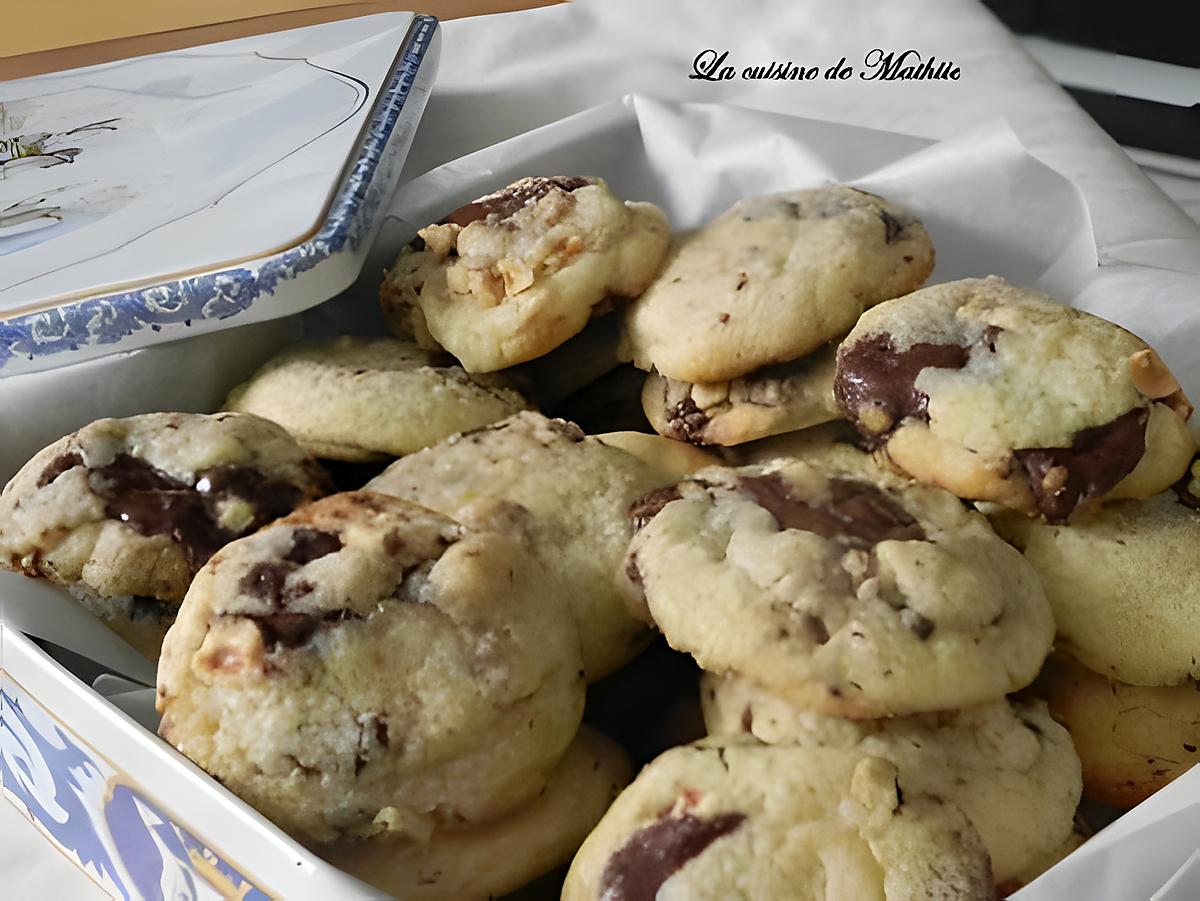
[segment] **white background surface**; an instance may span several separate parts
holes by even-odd
[[[1028,150],[1074,180],[1085,196],[1096,235],[1100,262],[1119,279],[1128,260],[1156,259],[1170,264],[1149,287],[1130,285],[1130,303],[1155,303],[1158,292],[1195,292],[1196,274],[1178,270],[1200,265],[1200,231],[1056,85],[985,10],[970,0],[917,0],[904,4],[862,0],[755,0],[720,5],[642,0],[579,0],[567,6],[445,23],[443,56],[438,81],[406,170],[408,179],[457,156],[635,90],[674,99],[725,102],[936,138],[945,137],[1003,115]],[[910,49],[956,62],[963,72],[959,81],[932,83],[837,81],[758,83],[738,80],[716,84],[687,79],[695,55],[708,48],[730,50],[730,61],[739,66],[787,60],[826,67],[842,57],[859,67],[864,53],[874,48]],[[7,805],[0,803],[0,896],[16,899],[101,897]]]

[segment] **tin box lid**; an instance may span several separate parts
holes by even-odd
[[[354,282],[393,191],[432,84],[439,44],[436,18],[406,13],[386,13],[137,58],[0,84],[0,376],[55,367],[101,355],[298,312],[334,296]]]

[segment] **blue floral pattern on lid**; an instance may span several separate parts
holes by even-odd
[[[13,359],[43,357],[66,353],[87,346],[115,344],[144,329],[180,332],[202,320],[224,320],[245,312],[258,298],[275,293],[280,282],[293,280],[344,249],[359,251],[395,183],[403,161],[389,144],[437,28],[437,19],[417,14],[413,20],[391,76],[371,114],[356,159],[339,186],[323,225],[312,238],[255,265],[222,270],[155,286],[71,303],[52,310],[19,316],[0,322],[0,376]]]
[[[174,901],[213,901],[233,897],[255,901],[266,901],[271,897],[217,852],[202,842],[98,755],[77,740],[14,683],[6,679],[0,685],[0,785],[40,827],[43,833],[107,893],[126,900],[167,899]]]

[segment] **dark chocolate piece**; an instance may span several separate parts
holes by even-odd
[[[297,567],[288,563],[272,561],[255,563],[240,580],[239,589],[244,593],[268,602],[275,606],[282,606],[284,587],[287,577]]]
[[[440,224],[454,224],[463,227],[480,220],[489,219],[495,222],[503,222],[527,205],[539,200],[556,187],[569,193],[582,187],[597,183],[593,178],[577,176],[554,176],[550,177],[535,177],[524,179],[497,192],[477,199],[453,211],[442,220]]]
[[[967,346],[916,343],[904,351],[896,351],[891,334],[881,333],[856,342],[839,352],[834,387],[835,398],[840,408],[857,424],[862,408],[874,406],[886,414],[893,428],[908,416],[928,422],[928,396],[916,388],[915,382],[922,369],[931,368],[961,369],[967,364],[971,351]],[[994,334],[985,341],[989,347],[994,347]]]
[[[218,500],[236,497],[249,503],[255,510],[255,525],[245,532],[256,530],[259,526],[290,513],[303,499],[303,491],[288,481],[268,477],[260,470],[251,466],[235,465],[223,465],[199,472],[195,487],[201,494],[209,495]],[[215,505],[211,512],[215,520]]]
[[[629,509],[629,515],[632,522],[634,531],[640,530],[669,503],[682,498],[676,486],[669,486],[655,490],[633,502]]]
[[[904,230],[905,226],[902,222],[885,210],[881,210],[879,215],[882,220],[885,227],[885,243],[890,244],[894,242]]]
[[[922,614],[908,607],[904,607],[899,610],[900,621],[922,641],[928,639],[935,629],[935,623]]]
[[[793,494],[790,483],[778,472],[762,476],[738,478],[740,490],[773,515],[780,528],[809,531],[831,540],[840,541],[854,548],[867,549],[885,540],[924,540],[926,536],[919,523],[888,495],[870,483],[843,478],[830,479],[831,496],[828,501],[812,503]]]
[[[319,627],[325,624],[334,624],[364,619],[361,615],[347,609],[337,609],[325,613],[320,616],[308,613],[285,611],[247,616],[259,629],[264,646],[270,651],[276,651],[280,649],[297,649],[308,643]]]
[[[286,612],[277,612],[248,617],[257,625],[262,637],[263,645],[269,649],[285,648],[294,649],[308,642],[318,626],[318,619],[306,613]]]
[[[1075,436],[1070,447],[1023,449],[1014,450],[1014,458],[1027,474],[1037,508],[1049,523],[1064,523],[1080,504],[1107,493],[1135,468],[1145,452],[1145,434],[1149,411],[1145,408],[1136,408],[1103,425],[1081,430]]]
[[[600,895],[607,901],[653,901],[663,883],[688,862],[702,853],[716,840],[736,830],[747,819],[742,813],[728,813],[709,818],[702,818],[689,814],[678,817],[664,817],[634,833],[623,846],[610,857],[602,873]]]
[[[83,465],[83,459],[79,451],[73,450],[62,454],[50,463],[42,473],[37,483],[38,488],[44,487],[52,483],[61,475],[70,469]]]
[[[801,615],[801,621],[808,637],[817,645],[823,645],[828,642],[830,638],[830,634],[824,621],[819,616],[806,612]]]
[[[669,410],[667,416],[667,427],[668,437],[696,444],[700,443],[697,439],[709,420],[707,416],[695,403],[691,397],[685,397]]]
[[[303,565],[337,551],[343,547],[340,537],[335,533],[318,529],[298,528],[293,531],[293,546],[284,557],[285,560],[296,564]]]
[[[197,570],[222,546],[293,510],[304,497],[303,490],[289,482],[268,477],[253,467],[231,465],[216,467],[198,474],[194,485],[166,474],[140,458],[122,452],[105,466],[94,468],[89,476],[92,489],[106,501],[106,515],[126,523],[143,535],[167,534],[181,546],[193,570]],[[219,525],[220,503],[235,497],[245,501],[254,509],[253,521],[244,529],[235,532]]]

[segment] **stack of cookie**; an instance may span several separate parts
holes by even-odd
[[[933,269],[934,251],[924,227],[912,215],[883,199],[843,185],[748,198],[676,244],[660,276],[623,315],[622,354],[649,373],[641,396],[645,414],[657,433],[696,444],[730,446],[840,418],[831,392],[836,345],[868,307],[919,288]]]
[[[984,897],[1026,881],[1075,845],[1073,819],[1080,792],[1079,763],[1068,737],[1037,702],[1010,702],[1005,696],[1033,682],[1050,648],[1055,624],[1033,568],[994,532],[986,519],[949,493],[880,469],[862,450],[831,440],[810,441],[802,456],[734,467],[714,467],[644,497],[629,509],[636,529],[624,566],[630,607],[658,627],[673,647],[691,654],[708,673],[701,689],[709,737],[685,754],[666,754],[648,766],[581,850],[568,881],[568,898],[628,897],[619,886],[646,876],[646,858],[671,857],[675,866],[662,877],[698,897],[713,897],[706,881],[742,843],[799,841],[817,819],[830,831],[797,861],[762,856],[738,878],[764,881],[746,896],[769,896],[772,885],[845,879],[863,892],[894,889],[902,868],[885,850],[893,840],[914,843],[917,867],[942,874],[947,883],[929,875],[926,887],[954,897]],[[822,801],[789,814],[742,803],[724,779],[670,773],[684,761],[705,761],[711,753],[724,758],[730,780],[743,781],[760,768],[778,781],[757,790],[809,793],[804,776],[785,776],[788,761],[821,768]],[[874,834],[870,825],[907,805],[914,827],[936,835],[950,816],[956,841]],[[680,835],[736,815],[739,823],[727,841],[676,848]],[[846,799],[882,806],[861,821],[845,815]],[[871,864],[831,866],[832,856]],[[663,778],[677,794],[664,802]]]
[[[399,897],[478,898],[513,890],[568,855],[630,775],[627,755],[598,733],[578,730],[585,696],[577,624],[553,589],[531,544],[526,511],[513,505],[481,500],[454,520],[395,497],[361,491],[328,496],[224,548],[198,574],[164,643],[158,678],[160,734],[272,820],[330,860]],[[535,835],[529,854],[511,854],[514,841]],[[462,870],[462,858],[494,864]]]
[[[1177,381],[1154,351],[1134,335],[1102,319],[1063,306],[1049,298],[990,277],[935,286],[876,308],[864,316],[839,350],[835,390],[841,407],[890,463],[920,481],[942,486],[988,510],[998,531],[1020,549],[1040,577],[1057,620],[1059,657],[1041,680],[1055,714],[1071,731],[1083,762],[1086,794],[1122,807],[1134,805],[1198,761],[1200,706],[1196,699],[1199,620],[1195,607],[1195,549],[1200,539],[1200,482],[1192,460],[1197,448],[1186,424],[1192,410]]]
[[[527,177],[452,211],[439,222],[423,228],[387,274],[379,297],[391,331],[401,336],[411,336],[424,347],[451,352],[470,373],[492,372],[542,357],[582,331],[593,317],[604,316],[643,292],[661,268],[671,235],[665,214],[651,203],[619,201],[600,178],[581,176]]]
[[[1200,607],[1197,602],[1197,550],[1200,546],[1200,457],[1171,490],[1145,500],[1124,500],[1107,505],[1090,517],[1067,524],[1054,524],[1006,512],[992,516],[996,529],[1022,551],[1041,576],[1058,625],[1057,655],[1038,680],[1053,713],[1071,732],[1083,763],[1085,796],[1123,809],[1137,804],[1200,761]]]
[[[354,464],[386,463],[452,435],[491,423],[531,406],[529,397],[544,403],[561,398],[615,365],[615,329],[602,328],[553,355],[564,343],[644,290],[661,266],[670,238],[664,214],[652,204],[617,200],[601,179],[573,176],[525,178],[449,213],[442,221],[423,228],[386,275],[380,294],[383,313],[396,338],[346,336],[313,340],[282,351],[228,396],[225,409],[256,414],[284,425],[305,448],[320,458]],[[362,483],[362,467],[337,467],[334,474],[347,473],[346,488]],[[548,365],[513,367],[552,355]]]

